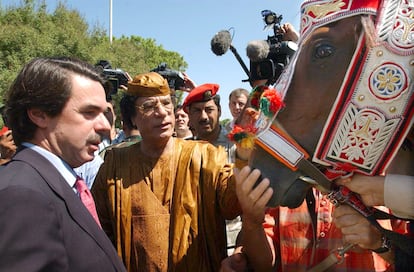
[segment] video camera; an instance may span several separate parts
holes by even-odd
[[[113,93],[115,94],[121,85],[127,86],[128,82],[128,78],[126,73],[123,70],[119,69],[104,69],[103,72],[104,75],[107,80],[110,81],[113,87],[114,92]]]
[[[121,69],[112,69],[112,67],[108,60],[100,60],[95,66],[99,69],[100,69],[103,76],[106,81],[110,83],[110,90],[108,94],[107,95],[107,100],[109,101],[111,100],[111,96],[116,94],[121,85],[127,86],[129,80],[127,74]]]
[[[280,31],[280,24],[283,18],[282,15],[278,15],[272,11],[268,10],[263,10],[261,13],[265,24],[265,28],[273,28],[274,36],[268,36],[266,40],[267,44],[264,48],[258,49],[267,52],[267,55],[265,58],[263,52],[256,58],[250,60],[250,70],[251,80],[267,79],[268,80],[267,84],[273,84],[279,77],[285,66],[289,63],[290,59],[297,50],[297,44],[291,41],[283,41],[284,34]]]
[[[150,71],[152,72],[156,72],[160,74],[162,76],[168,81],[170,89],[179,90],[180,88],[185,86],[184,77],[182,73],[178,71],[170,69],[168,67],[166,63],[162,63],[155,68]]]

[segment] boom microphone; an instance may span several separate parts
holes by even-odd
[[[246,49],[247,56],[249,57],[250,61],[254,62],[258,62],[263,60],[266,59],[270,51],[270,47],[267,41],[263,40],[256,40],[254,41],[250,41],[247,46]]]
[[[211,49],[213,53],[219,56],[225,54],[230,47],[232,41],[230,32],[226,30],[222,30],[214,35],[211,41]]]
[[[232,40],[230,32],[227,30],[224,30],[220,31],[214,35],[211,41],[211,49],[215,55],[220,56],[224,54],[230,49],[240,64],[250,80],[250,74],[249,70],[232,44],[231,45]]]

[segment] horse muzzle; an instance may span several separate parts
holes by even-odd
[[[273,195],[266,206],[270,207],[283,206],[290,208],[296,208],[301,205],[305,198],[308,191],[312,188],[311,184],[307,183],[300,179],[303,174],[299,171],[293,171],[281,163],[266,151],[259,146],[257,144],[252,152],[252,156],[249,164],[253,168],[260,169],[263,178],[268,178],[270,181],[270,187],[273,188]]]

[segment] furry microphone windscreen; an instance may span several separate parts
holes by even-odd
[[[230,32],[226,30],[223,30],[215,34],[211,41],[211,49],[213,53],[219,56],[225,54],[230,47],[232,42]]]
[[[246,49],[246,53],[249,58],[252,62],[256,62],[261,61],[267,58],[268,55],[270,50],[270,47],[267,41],[263,40],[256,40],[254,41],[250,41],[247,46]]]

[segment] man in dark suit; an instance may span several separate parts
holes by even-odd
[[[107,105],[105,98],[104,82],[93,66],[78,60],[66,58],[37,58],[26,64],[15,80],[7,94],[6,101],[6,110],[9,125],[13,132],[13,137],[18,149],[17,153],[7,165],[0,170],[0,271],[126,271],[110,241],[92,215],[97,210],[86,208],[81,198],[76,175],[72,169],[92,160],[104,133],[110,131],[110,125],[104,115]]]

